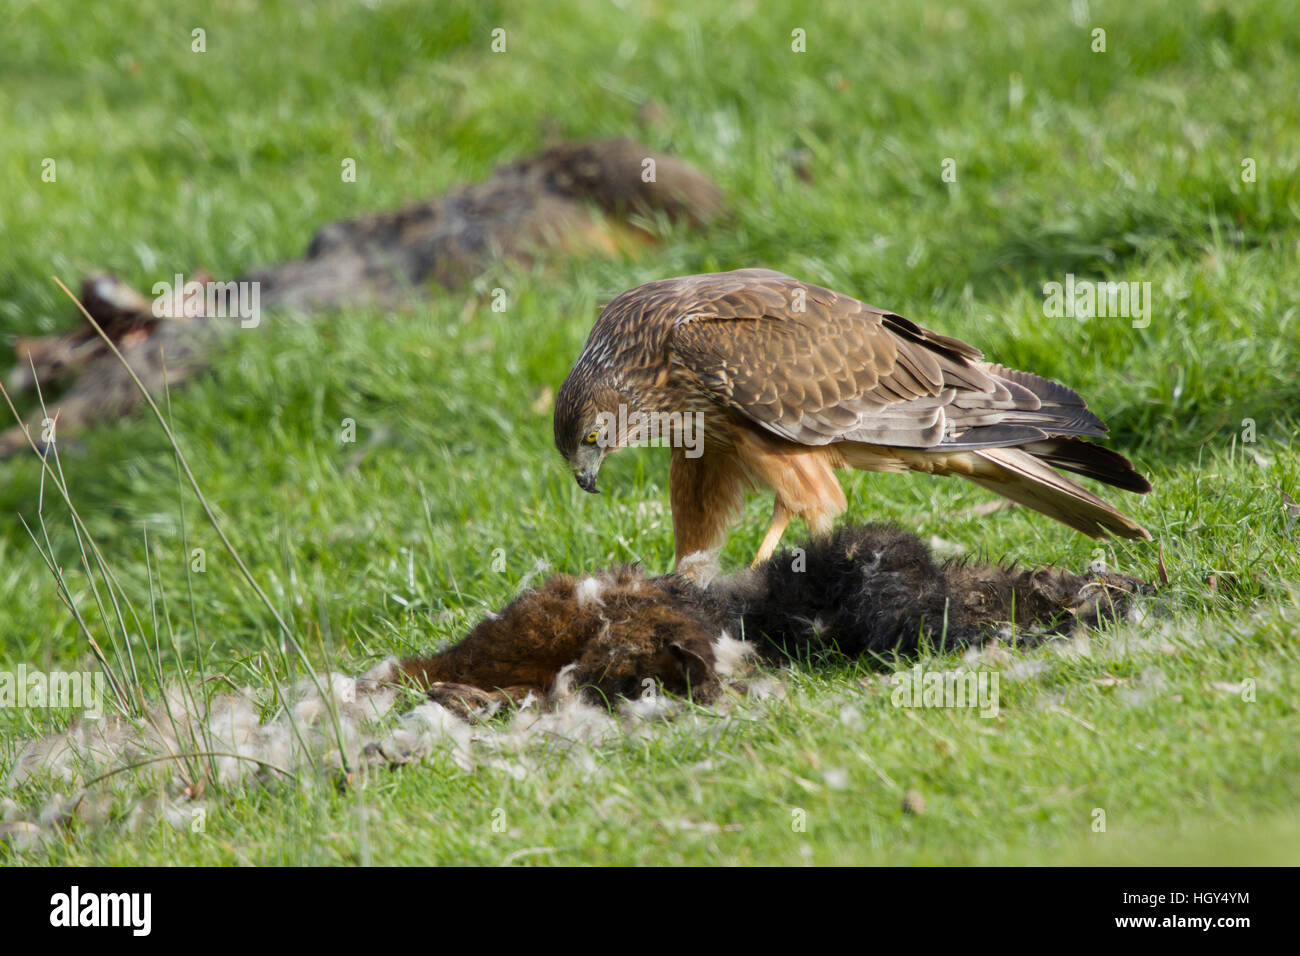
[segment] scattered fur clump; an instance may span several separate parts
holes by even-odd
[[[66,731],[30,741],[21,748],[8,772],[5,790],[11,793],[31,785],[38,794],[43,783],[51,790],[40,810],[30,816],[13,798],[0,799],[0,837],[21,848],[41,842],[56,827],[75,820],[92,826],[104,823],[125,805],[125,824],[130,828],[160,814],[178,827],[188,828],[192,810],[200,808],[207,785],[229,787],[251,782],[286,779],[305,768],[355,766],[373,737],[375,723],[390,711],[402,692],[398,685],[364,677],[356,679],[340,674],[325,674],[318,689],[308,680],[282,694],[288,705],[274,717],[264,720],[267,702],[248,688],[205,698],[185,688],[173,688],[136,718],[113,713],[94,720],[78,718]],[[152,786],[160,792],[142,800],[140,792]]]
[[[593,774],[599,770],[589,748],[603,742],[660,733],[666,718],[674,717],[673,730],[697,736],[721,733],[724,720],[683,712],[682,701],[652,692],[613,706],[595,705],[575,690],[571,668],[562,669],[544,700],[528,696],[491,723],[473,716],[462,706],[449,709],[430,699],[412,701],[395,658],[388,658],[357,679],[341,674],[322,675],[320,688],[307,680],[284,693],[285,707],[266,715],[271,700],[248,689],[204,699],[174,689],[139,717],[108,716],[96,721],[77,719],[67,731],[26,742],[10,768],[0,800],[0,841],[19,853],[42,845],[71,823],[93,827],[113,823],[129,831],[162,821],[187,832],[214,788],[289,785],[305,788],[351,782],[354,772],[402,765],[440,752],[464,772],[485,766],[521,778],[539,770],[556,750],[573,755]],[[758,685],[753,696],[761,696],[770,685]]]

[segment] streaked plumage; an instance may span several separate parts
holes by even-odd
[[[621,295],[605,308],[556,399],[555,444],[589,491],[605,454],[626,444],[626,435],[610,436],[596,446],[590,439],[600,413],[616,414],[620,404],[640,413],[700,412],[704,419],[703,454],[691,459],[674,443],[670,481],[677,558],[720,545],[747,484],[769,487],[777,494],[774,518],[758,558],[769,556],[791,516],[799,515],[815,533],[824,533],[847,505],[834,468],[957,474],[1094,537],[1150,538],[1143,528],[1054,468],[1066,469],[1130,491],[1147,492],[1151,487],[1124,456],[1082,439],[1105,436],[1106,428],[1075,392],[1055,382],[985,361],[979,349],[849,297],[771,270],[748,269],[648,282]]]

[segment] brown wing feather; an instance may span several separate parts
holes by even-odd
[[[699,390],[779,436],[806,445],[851,441],[911,448],[970,448],[1017,444],[1058,435],[1105,435],[1104,427],[1075,393],[1053,382],[986,363],[978,349],[846,296],[771,270],[749,270],[691,277],[687,284],[662,289],[654,305],[658,321],[669,320],[668,355],[678,381]]]

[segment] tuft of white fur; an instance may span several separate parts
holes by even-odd
[[[535,580],[543,575],[550,570],[550,564],[546,559],[538,557],[532,567],[525,573],[516,586],[516,593],[521,593],[529,589]]]
[[[1149,601],[1135,597],[1130,599],[1124,619],[1127,624],[1134,626],[1145,624],[1152,611]]]
[[[397,683],[401,680],[398,658],[390,655],[379,662],[362,674],[360,680],[373,683]]]
[[[712,644],[714,656],[714,670],[720,677],[727,678],[734,677],[748,669],[748,661],[757,654],[755,647],[749,642],[733,639],[725,629]]]
[[[679,712],[683,705],[680,700],[660,693],[646,693],[634,699],[624,699],[619,701],[619,710],[621,714],[635,721],[650,721],[667,719]]]
[[[605,606],[602,597],[605,587],[604,582],[594,577],[587,577],[578,582],[574,589],[574,597],[579,609],[586,609],[592,606]]]

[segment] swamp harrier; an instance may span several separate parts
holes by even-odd
[[[1124,456],[1084,439],[1105,437],[1106,427],[1078,394],[1056,382],[988,362],[978,349],[842,294],[763,268],[649,281],[620,295],[604,309],[555,400],[554,440],[582,488],[594,493],[600,464],[610,451],[650,438],[671,444],[670,493],[677,560],[721,545],[749,485],[775,491],[775,512],[755,562],[770,557],[791,517],[800,516],[814,534],[825,534],[847,505],[835,468],[957,475],[1093,537],[1150,538],[1141,526],[1055,469],[1074,472],[1126,490],[1147,493],[1151,485]]]

